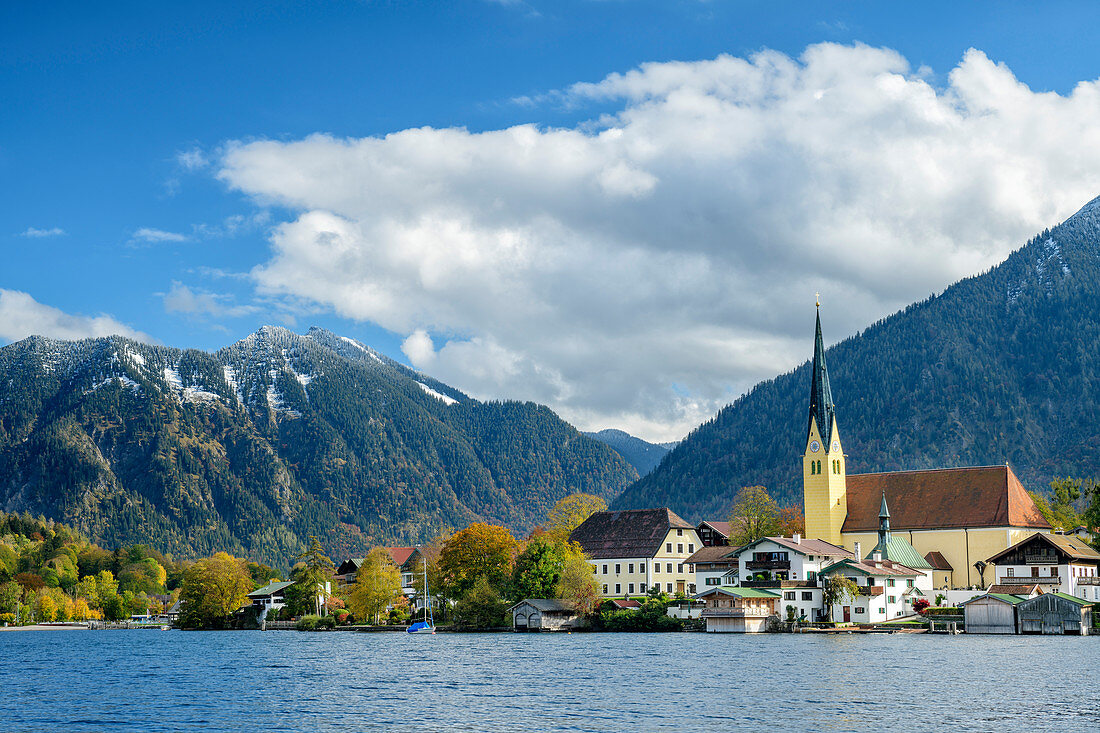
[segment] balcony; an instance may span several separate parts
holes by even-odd
[[[815,582],[806,580],[796,580],[775,579],[769,580],[752,581],[748,580],[740,583],[741,587],[754,588],[812,588],[817,587]]]
[[[752,560],[744,562],[745,569],[750,571],[769,570],[790,570],[790,560]]]
[[[1100,577],[1096,576],[1083,576],[1075,578],[1078,585],[1100,586]]]
[[[1040,554],[1025,554],[1024,559],[1026,565],[1055,565],[1059,564],[1059,559],[1056,555]]]
[[[858,586],[859,592],[859,596],[864,597],[871,597],[883,595],[885,588],[882,586]],[[900,593],[903,589],[897,589]]]
[[[715,608],[707,608],[702,611],[701,618],[766,618],[774,614],[771,611],[758,609],[737,609]]]
[[[1061,585],[1061,580],[1059,576],[1002,576],[998,578],[998,584],[1025,585]]]

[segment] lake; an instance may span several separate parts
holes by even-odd
[[[808,635],[608,634],[440,634],[428,637],[393,633],[78,631],[0,633],[0,731],[435,731],[545,731],[904,730],[1031,731],[1100,729],[1099,638],[894,635],[812,636]]]

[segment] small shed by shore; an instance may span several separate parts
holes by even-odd
[[[1017,634],[1016,607],[1025,600],[1026,596],[1001,593],[988,593],[963,602],[962,607],[964,612],[965,628],[967,634]]]
[[[1066,594],[1057,592],[1043,594],[1025,600],[1017,605],[1018,633],[1025,634],[1059,634],[1088,635],[1090,629],[1091,613],[1094,603]]]
[[[512,615],[514,631],[566,631],[580,627],[583,623],[583,619],[570,602],[556,599],[525,599],[509,609]]]

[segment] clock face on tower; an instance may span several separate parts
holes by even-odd
[[[832,442],[831,449],[834,453],[835,452],[839,451],[839,445],[838,441],[835,440]]]
[[[820,444],[815,440],[810,442],[810,448],[811,452],[816,453],[820,450]]]

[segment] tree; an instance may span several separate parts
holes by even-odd
[[[566,543],[551,539],[550,534],[545,534],[531,539],[516,559],[511,586],[511,595],[514,602],[526,598],[556,598],[556,588],[567,559],[571,553]]]
[[[566,558],[555,591],[555,597],[571,602],[578,613],[587,615],[594,611],[600,600],[600,589],[589,560],[577,546]]]
[[[481,523],[476,523],[456,533],[445,542],[440,555],[440,571],[444,592],[448,598],[462,598],[482,577],[499,593],[504,587],[512,573],[514,558],[518,543],[511,533],[503,527]]]
[[[791,504],[780,509],[779,524],[779,533],[784,536],[791,537],[795,534],[805,535],[805,520],[802,506],[797,504]]]
[[[295,595],[302,598],[309,598],[316,614],[321,616],[323,599],[327,595],[326,583],[330,583],[335,571],[335,566],[332,560],[325,554],[317,537],[310,536],[310,548],[297,557],[302,562],[297,568],[297,575],[294,579],[297,587]]]
[[[762,537],[778,534],[781,528],[779,506],[770,496],[766,488],[762,486],[743,487],[735,497],[734,505],[729,516],[730,532],[730,544],[740,546],[746,545]]]
[[[846,600],[856,598],[860,590],[854,581],[847,577],[839,575],[832,575],[825,582],[823,586],[823,599],[828,619],[832,619],[832,609],[834,605],[842,603]]]
[[[118,578],[118,586],[120,591],[130,591],[135,594],[142,593],[164,593],[167,578],[167,574],[162,565],[153,558],[149,557],[126,565],[120,572]]]
[[[245,562],[220,551],[212,557],[198,560],[189,567],[185,573],[181,589],[181,625],[193,628],[218,627],[224,626],[227,617],[247,602],[247,595],[254,587]]]
[[[23,588],[17,583],[13,581],[8,581],[0,585],[0,613],[15,613],[22,598],[23,594]]]
[[[358,619],[373,618],[377,624],[380,615],[394,600],[401,593],[401,571],[395,566],[389,553],[384,547],[376,547],[370,551],[356,574],[356,581],[347,602],[348,607]]]
[[[575,493],[558,500],[548,513],[544,528],[553,540],[566,541],[572,531],[593,514],[599,512],[608,510],[607,503],[601,498],[587,493]]]
[[[38,591],[35,604],[36,618],[41,622],[51,622],[55,620],[57,608],[57,605],[53,597],[43,588]]]
[[[479,576],[469,589],[458,601],[455,607],[455,614],[458,621],[463,624],[477,628],[491,628],[503,625],[507,605],[503,600],[499,592],[485,576]]]

